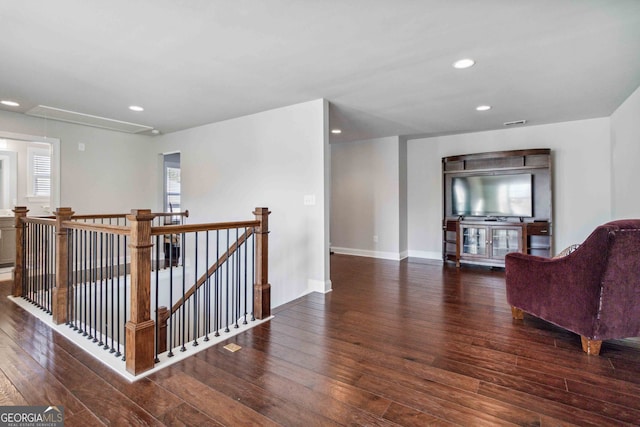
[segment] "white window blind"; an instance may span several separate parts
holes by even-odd
[[[35,196],[49,196],[51,188],[51,161],[50,156],[46,156],[35,154],[33,160],[34,193]]]
[[[31,148],[28,150],[29,156],[29,194],[33,197],[49,197],[51,193],[51,157],[48,149],[35,148]]]
[[[180,168],[168,167],[166,169],[166,196],[167,206],[169,207],[169,211],[174,212],[180,212]]]

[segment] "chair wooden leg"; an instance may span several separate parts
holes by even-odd
[[[524,314],[523,310],[520,309],[512,306],[511,308],[512,314],[513,319],[517,320],[521,320],[524,318]]]
[[[587,338],[583,336],[581,336],[581,338],[582,348],[584,352],[590,355],[599,355],[601,347],[602,341],[600,340],[592,340]]]

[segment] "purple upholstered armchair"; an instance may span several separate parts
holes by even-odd
[[[514,319],[522,319],[525,312],[580,335],[585,353],[599,355],[602,340],[640,336],[640,219],[614,221],[597,227],[587,239],[573,252],[562,258],[545,258],[517,253],[511,253],[506,256],[506,282],[507,300],[511,307]]]

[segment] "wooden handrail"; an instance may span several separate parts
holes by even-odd
[[[62,222],[62,227],[68,229],[86,230],[91,231],[96,231],[116,234],[121,235],[129,235],[131,232],[131,227],[127,226],[123,226],[104,224],[99,224],[78,222],[71,220],[72,221],[67,220]]]
[[[189,224],[179,225],[174,225],[156,226],[151,228],[151,235],[179,234],[184,233],[198,232],[207,231],[228,229],[245,228],[257,227],[260,225],[260,221],[254,220],[249,221],[228,222],[220,223]]]
[[[129,213],[114,213],[112,214],[94,214],[74,215],[70,220],[79,220],[102,219],[109,219],[126,218]],[[178,216],[189,217],[189,212],[187,209],[186,211],[169,213],[165,212],[151,213],[156,217],[165,217]]]
[[[115,219],[126,218],[128,214],[112,213],[114,214],[93,214],[75,215],[70,218],[74,221],[79,220],[104,219]]]
[[[56,225],[56,221],[55,217],[51,218],[47,217],[22,217],[21,220],[24,223],[36,224],[45,225]]]
[[[153,214],[157,217],[165,217],[180,216],[189,217],[189,212],[190,211],[186,210],[182,212],[169,212],[155,213]]]
[[[151,227],[151,236],[171,234],[176,234],[240,228],[250,228],[259,226],[260,222],[255,220],[247,221],[216,223],[193,224],[181,225],[170,225]],[[78,222],[73,220],[62,221],[63,228],[95,231],[99,231],[122,235],[129,235],[131,230],[129,226],[123,226],[104,224],[88,223]],[[32,223],[55,225],[57,221],[48,219],[36,218],[29,218],[24,221]]]

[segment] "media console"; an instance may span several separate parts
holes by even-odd
[[[547,149],[532,149],[485,153],[446,157],[442,159],[443,183],[443,260],[455,262],[456,266],[463,264],[475,264],[503,268],[505,255],[510,252],[519,252],[548,257],[552,255],[552,222],[551,151]],[[526,176],[526,180],[511,177]],[[486,177],[500,177],[495,179]]]
[[[550,256],[551,233],[550,222],[518,222],[471,220],[445,220],[444,232],[443,253],[445,261],[454,261],[457,267],[465,263],[483,265],[495,267],[504,267],[504,259],[507,253],[514,252],[528,253],[543,256]]]

